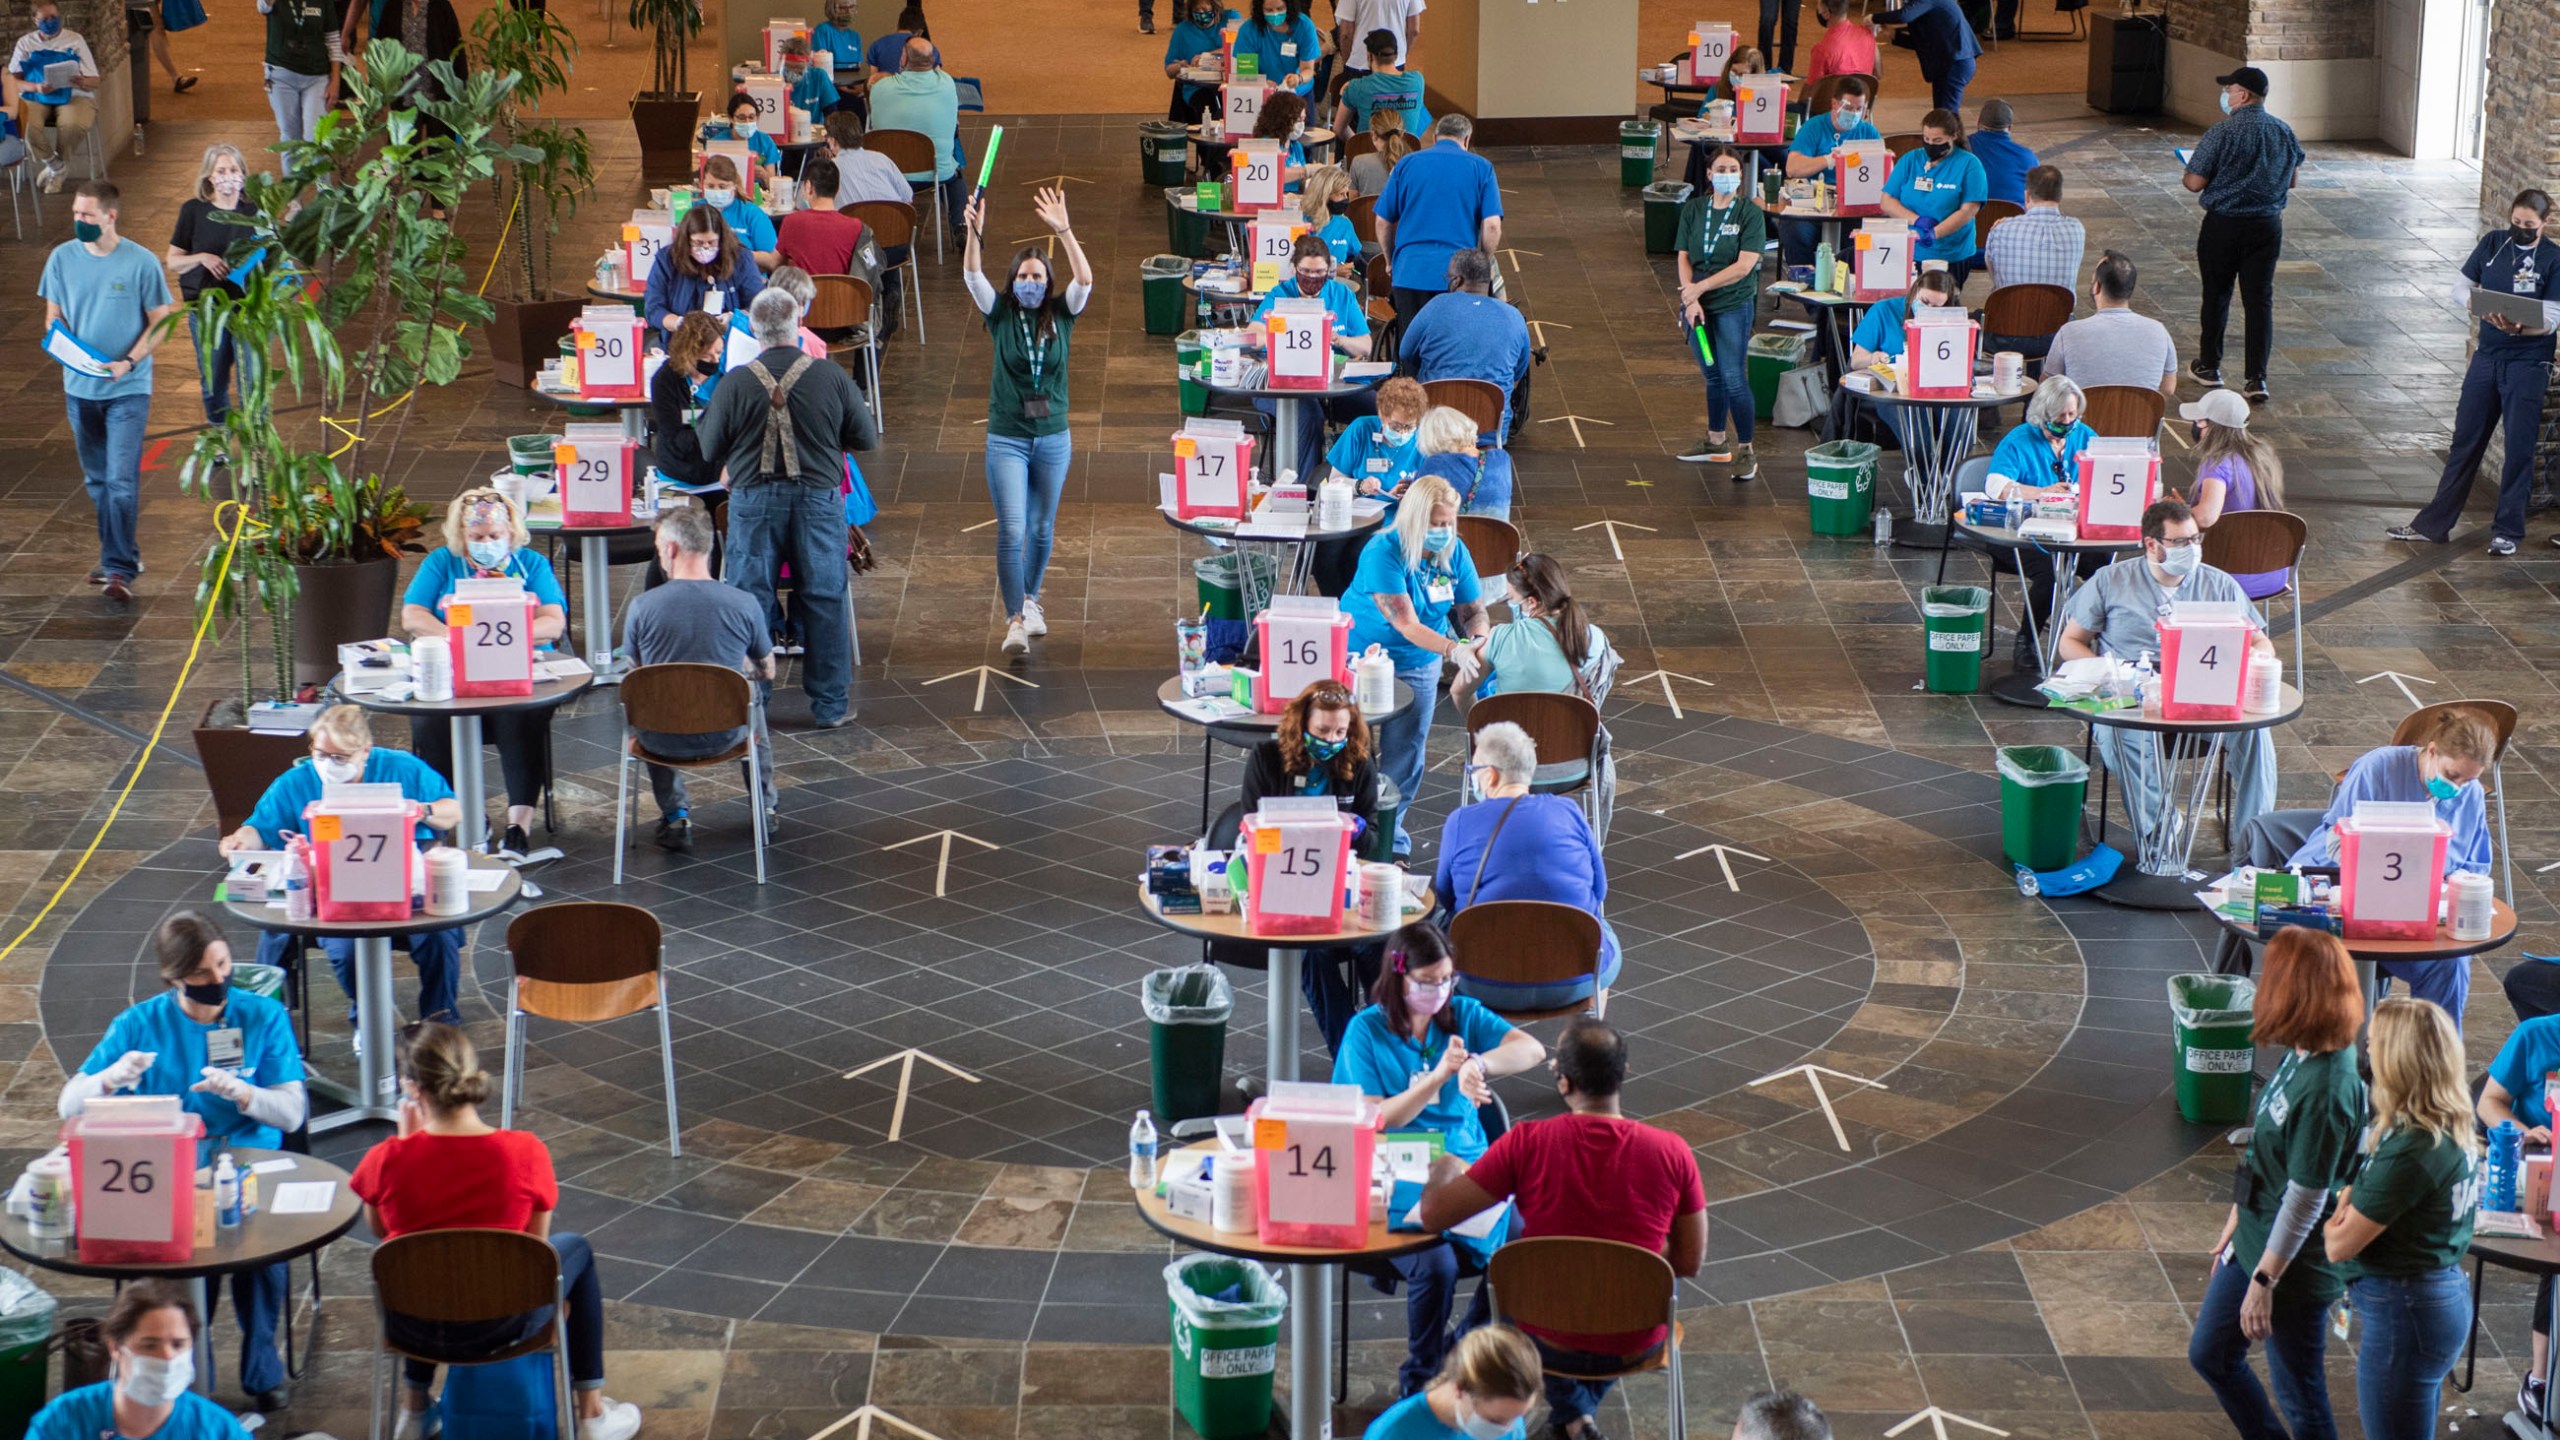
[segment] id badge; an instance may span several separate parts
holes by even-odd
[[[1914,179],[1912,187],[1916,192],[1927,193],[1934,191],[1934,182],[1926,176],[1919,176]]]
[[[207,1062],[210,1066],[221,1068],[238,1068],[246,1057],[243,1032],[238,1026],[225,1026],[208,1031],[206,1039]]]
[[[1374,475],[1384,474],[1388,470],[1390,462],[1388,457],[1372,457],[1366,462],[1368,471]]]
[[[1431,581],[1426,588],[1426,598],[1428,602],[1437,605],[1451,604],[1454,599],[1454,585],[1452,580],[1443,578]]]
[[[1036,396],[1026,396],[1022,402],[1022,412],[1025,419],[1039,420],[1048,418],[1051,412],[1050,402],[1044,397]]]
[[[1298,52],[1298,45],[1294,42],[1284,42],[1279,48],[1283,58],[1295,59]]]

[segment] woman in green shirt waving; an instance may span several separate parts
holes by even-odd
[[[1707,390],[1708,428],[1703,442],[1677,458],[1693,462],[1731,463],[1728,478],[1737,484],[1756,477],[1753,443],[1754,400],[1748,385],[1746,362],[1766,236],[1764,212],[1752,196],[1742,193],[1743,163],[1731,147],[1718,147],[1708,161],[1708,192],[1685,201],[1677,234],[1678,320],[1684,343],[1700,367]],[[1727,443],[1728,410],[1737,443]]]
[[[2357,1395],[2359,1414],[2367,1440],[2426,1440],[2435,1433],[2441,1385],[2470,1331],[2469,1293],[2458,1264],[2470,1241],[2482,1187],[2479,1142],[2465,1085],[2463,1043],[2450,1017],[2432,1001],[2401,996],[2383,1001],[2373,1016],[2370,1038],[2374,1112],[2370,1156],[2323,1231],[2327,1258],[2343,1267],[2358,1320]]]
[[[2219,1241],[2190,1341],[2189,1363],[2212,1389],[2242,1440],[2334,1440],[2335,1426],[2324,1381],[2326,1311],[2342,1294],[2343,1280],[2312,1236],[2335,1192],[2348,1175],[2364,1122],[2365,1096],[2352,1049],[2364,1005],[2352,962],[2340,938],[2297,926],[2279,931],[2263,949],[2252,1037],[2258,1045],[2288,1047],[2278,1069],[2259,1095],[2248,1149],[2235,1176],[2234,1205]],[[2275,1404],[2247,1364],[2249,1348],[2264,1341]]]

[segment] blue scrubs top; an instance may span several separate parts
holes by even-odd
[[[1980,205],[1988,196],[1988,179],[1979,160],[1959,147],[1933,166],[1922,149],[1908,151],[1895,163],[1884,188],[1885,194],[1932,222],[1940,222],[1967,203]],[[1932,237],[1920,239],[1914,248],[1915,260],[1965,261],[1976,253],[1973,223],[1941,228]]]
[[[1826,156],[1834,152],[1843,140],[1882,139],[1869,117],[1863,116],[1857,124],[1844,133],[1835,128],[1831,114],[1827,111],[1804,121],[1789,148],[1790,153],[1813,157]]]
[[[1852,334],[1852,347],[1899,359],[1905,348],[1905,326],[1909,309],[1907,297],[1897,296],[1873,303],[1860,319]]]
[[[2428,802],[2452,831],[2446,854],[2445,874],[2461,871],[2487,874],[2493,859],[2493,846],[2487,826],[2483,786],[2476,780],[2463,785],[2453,799],[2435,799],[2428,791],[2419,770],[2419,746],[2379,747],[2360,758],[2346,773],[2319,826],[2287,863],[2297,865],[2336,864],[2335,825],[2352,815],[2358,801]]]
[[[1340,279],[1329,279],[1316,297],[1331,315],[1335,336],[1364,337],[1370,333],[1359,295]],[[1272,312],[1277,301],[1287,298],[1303,298],[1293,278],[1284,277],[1282,284],[1267,295],[1255,312],[1253,319],[1258,325]]]
[[[1352,222],[1345,215],[1335,214],[1330,216],[1326,224],[1315,232],[1318,238],[1324,241],[1332,252],[1337,264],[1345,263],[1364,255],[1364,247]]]
[[[829,70],[812,64],[798,83],[790,89],[790,103],[797,108],[814,111],[823,119],[841,99]]]
[[[479,567],[467,557],[457,555],[447,546],[428,552],[404,596],[404,602],[442,613],[444,603],[459,580],[479,575]],[[565,595],[547,559],[537,551],[516,547],[496,574],[516,578],[539,605],[566,606]],[[662,250],[662,258],[673,251]]]
[[[1447,1043],[1447,1034],[1434,1023],[1420,1042],[1393,1031],[1381,1007],[1373,1004],[1355,1013],[1348,1025],[1335,1061],[1332,1083],[1357,1086],[1365,1094],[1386,1098],[1401,1094],[1419,1075],[1437,1065]],[[1437,1096],[1397,1130],[1440,1131],[1449,1153],[1471,1163],[1488,1148],[1475,1104],[1465,1098],[1458,1077],[1451,1075]],[[1515,1028],[1475,999],[1453,995],[1447,1004],[1457,1032],[1470,1055],[1484,1055],[1500,1045]]]
[[[742,134],[738,132],[733,123],[720,119],[704,123],[700,133],[703,141],[745,139],[754,158],[764,164],[779,168],[782,162],[781,152],[776,142],[760,127],[751,127]]]
[[[1375,415],[1360,416],[1345,426],[1326,456],[1327,463],[1355,481],[1373,480],[1390,493],[1414,476],[1419,463],[1418,434],[1409,436],[1400,444],[1389,443],[1383,422]],[[1392,518],[1395,501],[1389,494],[1389,513]]]
[[[1356,655],[1373,643],[1383,647],[1401,673],[1436,662],[1436,655],[1411,642],[1386,620],[1374,597],[1403,593],[1423,627],[1449,636],[1448,614],[1456,603],[1477,603],[1482,595],[1474,564],[1463,541],[1453,539],[1446,552],[1426,553],[1418,567],[1407,567],[1399,535],[1391,528],[1373,534],[1362,550],[1353,581],[1340,601],[1342,611],[1354,619],[1348,647]]]
[[[2048,437],[2035,425],[2022,423],[2009,428],[1993,453],[1988,473],[2005,476],[2019,484],[2038,487],[2067,483],[2077,480],[2077,457],[2096,434],[2086,422],[2075,422],[2063,438],[2061,454],[2057,457]]]
[[[744,247],[752,252],[774,252],[778,245],[776,223],[760,206],[743,198],[733,198],[730,204],[717,210],[721,217],[733,230]],[[661,253],[673,253],[670,245]]]
[[[208,1091],[193,1090],[208,1063],[207,1039],[215,1030],[236,1027],[241,1031],[242,1057],[234,1071],[247,1083],[266,1089],[306,1078],[285,1007],[233,985],[218,1024],[201,1024],[184,1015],[176,989],[166,990],[121,1012],[79,1069],[82,1075],[100,1074],[133,1050],[152,1053],[155,1059],[130,1093],[179,1098],[183,1109],[202,1118],[206,1135],[199,1141],[196,1165],[208,1165],[215,1150],[231,1147],[276,1148],[283,1142],[279,1130],[246,1117],[235,1104]]]
[[[285,834],[302,834],[305,807],[322,797],[324,783],[309,758],[302,759],[277,778],[263,795],[245,824],[257,831],[263,848],[282,848]],[[369,749],[361,782],[399,784],[403,797],[423,805],[455,797],[443,776],[411,752],[376,745]],[[436,832],[421,822],[414,837],[421,842],[430,840]]]
[[[913,33],[901,30],[891,32],[872,42],[868,49],[867,60],[874,71],[884,74],[894,74],[902,69],[904,48]],[[943,60],[936,45],[933,54],[934,65],[938,68]]]
[[[27,1432],[29,1440],[99,1440],[116,1435],[113,1381],[104,1381],[64,1392],[36,1414]],[[167,1420],[152,1435],[132,1440],[248,1440],[248,1432],[232,1414],[205,1396],[191,1390],[178,1397]]]
[[[1467,1440],[1465,1432],[1443,1424],[1430,1408],[1428,1393],[1417,1392],[1390,1407],[1368,1426],[1361,1440]],[[1511,1426],[1498,1440],[1520,1440],[1525,1434],[1525,1415]]]
[[[1249,51],[1257,57],[1260,77],[1271,83],[1320,57],[1322,44],[1312,19],[1299,14],[1288,24],[1274,29],[1248,17],[1238,32],[1237,47],[1240,52]],[[1313,78],[1288,87],[1303,98],[1312,92]]]
[[[863,63],[864,42],[857,30],[837,27],[830,22],[823,22],[812,29],[811,41],[812,51],[829,51],[833,70],[854,70]]]

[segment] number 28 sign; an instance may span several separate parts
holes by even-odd
[[[482,600],[448,606],[448,626],[455,657],[457,697],[531,693],[532,670],[529,598],[514,601]]]

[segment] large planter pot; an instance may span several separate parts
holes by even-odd
[[[391,614],[399,566],[388,556],[380,559],[294,566],[298,590],[294,606],[294,655],[296,684],[325,683],[339,674],[338,646],[391,633]]]
[[[191,736],[217,808],[219,833],[227,834],[243,825],[269,786],[307,752],[307,736],[258,734],[237,723],[217,723],[217,711],[238,709],[235,701],[217,700],[209,704]]]
[[[546,360],[559,354],[559,341],[566,337],[585,302],[579,298],[555,296],[532,301],[502,300],[492,301],[494,312],[485,329],[496,379],[505,384],[528,389]]]
[[[637,95],[629,103],[641,153],[643,185],[648,186],[673,186],[687,183],[691,174],[692,146],[700,110],[699,92],[683,92],[672,95]]]

